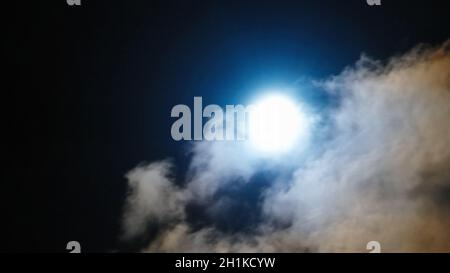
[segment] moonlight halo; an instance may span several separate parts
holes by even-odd
[[[255,103],[249,119],[249,137],[251,145],[257,150],[262,152],[275,153],[286,152],[292,149],[296,144],[300,144],[307,134],[308,126],[306,117],[300,106],[293,99],[281,94],[274,93],[264,96]]]

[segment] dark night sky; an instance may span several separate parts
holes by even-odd
[[[1,198],[2,205],[0,251],[65,251],[66,241],[79,240],[85,251],[104,251],[117,249],[122,207],[126,192],[125,173],[142,161],[158,160],[169,156],[183,164],[185,151],[183,144],[174,142],[170,137],[170,108],[180,103],[192,104],[193,96],[203,96],[205,103],[228,104],[248,98],[251,91],[265,85],[291,85],[300,77],[322,78],[340,71],[357,60],[362,52],[378,58],[384,58],[406,50],[420,42],[435,44],[444,42],[450,35],[450,1],[432,1],[384,0],[382,7],[368,7],[364,0],[334,1],[111,1],[82,1],[82,7],[69,7],[62,1],[35,1],[29,4],[21,1],[14,7],[2,8],[10,15],[2,41],[2,58],[7,70],[2,92],[4,151]]]

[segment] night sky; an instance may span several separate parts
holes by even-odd
[[[73,240],[80,241],[84,252],[135,251],[148,242],[124,242],[120,240],[122,216],[128,188],[125,174],[142,162],[150,162],[171,158],[176,166],[176,182],[181,186],[189,163],[189,144],[173,141],[170,135],[171,124],[170,109],[180,103],[192,105],[194,96],[202,96],[205,104],[215,103],[219,105],[245,103],[259,90],[268,86],[292,88],[299,84],[299,79],[322,79],[338,74],[346,67],[355,63],[363,53],[380,60],[406,52],[421,42],[436,46],[445,42],[450,36],[450,1],[383,0],[380,7],[370,7],[363,0],[335,1],[253,1],[96,1],[82,0],[82,6],[71,6],[62,1],[16,1],[15,6],[2,8],[9,16],[2,40],[2,57],[5,68],[2,92],[3,164],[1,184],[1,235],[0,252],[65,252],[66,242]],[[223,232],[243,232],[260,220],[261,214],[241,215],[239,205],[213,220],[205,216],[200,205],[190,204],[187,208],[189,221],[194,228],[213,223]],[[229,189],[228,195],[247,200],[242,206],[255,206],[258,199],[256,192],[265,187],[273,174],[269,169],[250,178],[254,182],[240,189]],[[332,103],[326,95],[304,89],[303,98],[319,109]]]

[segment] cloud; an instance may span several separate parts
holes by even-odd
[[[176,187],[170,175],[173,168],[172,163],[168,160],[164,161],[156,162],[146,165],[141,165],[132,170],[126,175],[129,185],[129,194],[126,202],[124,218],[123,219],[124,239],[130,239],[143,234],[150,223],[162,224],[181,219],[183,215],[183,196],[180,189]]]
[[[380,241],[383,251],[428,252],[450,251],[450,81],[450,41],[438,47],[420,45],[405,54],[393,57],[386,61],[377,61],[365,56],[339,74],[314,84],[338,100],[338,104],[328,111],[327,122],[314,132],[321,143],[315,143],[310,155],[288,160],[290,169],[264,165],[264,169],[275,169],[275,176],[268,176],[271,181],[258,192],[257,204],[244,213],[251,215],[258,213],[262,216],[249,230],[228,232],[222,229],[212,221],[198,226],[189,214],[189,208],[193,203],[205,208],[207,216],[214,220],[223,213],[230,204],[242,202],[225,194],[231,188],[239,188],[256,182],[264,161],[245,151],[241,143],[219,142],[200,142],[193,145],[187,178],[181,186],[174,182],[171,163],[164,161],[139,166],[127,174],[130,190],[124,215],[124,238],[137,237],[144,235],[149,223],[156,223],[157,232],[142,251],[211,251],[218,252],[275,251],[366,252],[366,243],[373,240]],[[323,139],[320,134],[329,136]]]

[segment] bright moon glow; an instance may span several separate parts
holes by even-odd
[[[280,95],[270,95],[263,98],[254,105],[254,109],[251,111],[249,119],[249,138],[252,145],[257,149],[264,152],[282,152],[290,150],[296,144],[307,134],[307,120],[300,107],[287,97]]]

